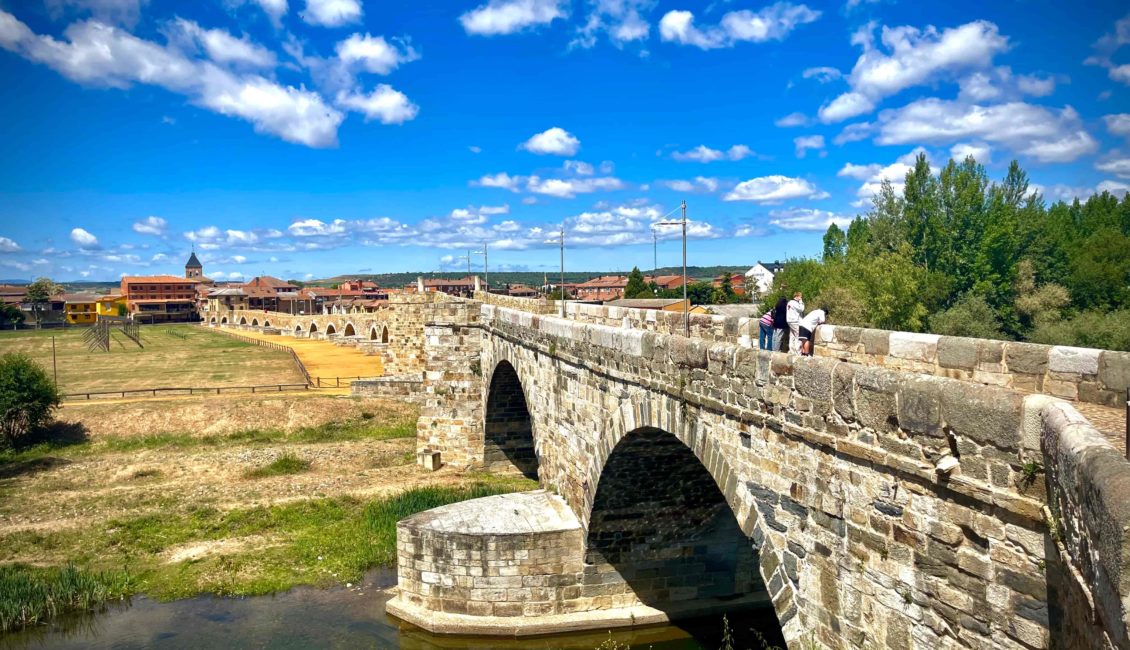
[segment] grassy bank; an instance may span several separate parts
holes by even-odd
[[[6,632],[41,623],[53,617],[70,613],[96,610],[109,601],[122,598],[132,589],[128,574],[120,572],[91,572],[78,569],[72,565],[59,568],[45,568],[22,565],[0,566],[0,632]]]

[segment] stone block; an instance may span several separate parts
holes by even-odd
[[[1096,349],[1061,346],[1053,346],[1050,351],[1048,358],[1048,367],[1051,372],[1064,373],[1079,375],[1098,375],[1101,351]]]
[[[1099,381],[1109,390],[1116,391],[1124,395],[1126,390],[1130,387],[1130,352],[1104,351],[1101,356],[1099,372]]]
[[[879,368],[859,367],[855,369],[855,389],[854,402],[856,414],[860,423],[876,431],[893,431],[897,425],[897,411],[896,396],[898,384],[896,374]]]
[[[1005,345],[1004,356],[1009,372],[1030,375],[1042,375],[1047,371],[1050,346],[1028,343],[1010,342]]]
[[[988,386],[982,386],[955,381],[946,381],[942,387],[941,396],[942,419],[944,424],[949,427],[959,436],[966,436],[979,444],[990,444],[998,448],[1007,450],[1018,449],[1020,442],[1022,396],[1012,391]]]
[[[937,347],[940,336],[932,334],[901,332],[892,332],[889,337],[889,346],[888,355],[896,358],[925,363],[933,363],[937,357]]]
[[[884,330],[864,329],[861,334],[861,340],[864,346],[865,353],[869,355],[887,355],[889,348],[889,340],[890,332]]]
[[[441,452],[427,448],[417,452],[417,464],[428,471],[436,471],[442,466],[441,459]]]
[[[832,374],[838,362],[833,360],[815,357],[808,357],[795,360],[793,372],[795,388],[804,396],[821,401],[832,401]]]
[[[898,422],[901,429],[911,433],[939,437],[945,437],[941,425],[941,391],[944,381],[926,377],[908,377],[903,379],[899,387],[898,404]]]
[[[855,418],[854,397],[854,370],[855,366],[847,363],[839,363],[833,368],[832,398],[835,411],[846,420],[851,420]]]
[[[978,361],[978,340],[969,338],[944,336],[939,338],[937,345],[937,360],[939,365],[945,368],[952,368],[972,371],[976,368]]]
[[[841,326],[835,326],[833,331],[834,333],[834,342],[843,347],[852,347],[859,344],[863,330],[857,327]]]

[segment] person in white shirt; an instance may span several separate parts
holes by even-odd
[[[787,307],[786,321],[790,329],[789,350],[789,354],[798,354],[802,351],[799,339],[799,324],[803,316],[805,307],[802,292],[798,291],[794,295],[793,300],[789,301]]]
[[[807,356],[813,356],[814,336],[816,331],[819,326],[826,322],[828,311],[826,307],[822,307],[812,311],[803,317],[799,324],[799,336],[801,343],[801,354]]]

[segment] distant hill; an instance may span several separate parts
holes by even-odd
[[[414,283],[419,276],[428,279],[456,279],[466,277],[468,273],[464,272],[414,272],[342,275],[303,282],[308,286],[326,286],[356,279],[371,280],[383,287],[401,287]],[[534,287],[541,286],[546,279],[552,285],[560,281],[560,274],[551,272],[492,272],[490,274],[491,284],[495,286],[511,284],[522,284]],[[737,275],[742,275],[748,270],[749,266],[711,266],[707,267],[687,267],[687,275],[692,280],[707,280],[727,272]],[[631,270],[619,271],[566,271],[565,282],[581,282],[596,277],[607,275],[627,275]],[[655,270],[640,270],[646,275],[682,275],[682,267],[662,267]],[[476,273],[482,275],[481,270]]]

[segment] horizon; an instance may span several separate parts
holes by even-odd
[[[741,2],[706,6],[655,0],[469,0],[450,5],[397,7],[359,0],[224,0],[186,5],[164,0],[56,0],[19,4],[0,1],[0,72],[17,89],[0,108],[0,134],[7,146],[0,181],[0,275],[11,280],[48,276],[60,282],[117,282],[121,275],[180,274],[192,247],[215,281],[239,281],[263,274],[298,280],[391,273],[465,273],[467,254],[481,274],[486,242],[491,272],[550,273],[558,269],[558,227],[566,228],[565,268],[598,275],[653,266],[653,224],[678,218],[680,201],[687,200],[689,266],[750,266],[758,261],[817,256],[825,229],[865,213],[882,180],[897,188],[917,153],[925,153],[936,171],[947,159],[973,155],[997,181],[1015,158],[1048,203],[1130,190],[1130,15],[1122,3],[995,5],[968,2],[922,5],[891,0],[848,0],[842,4]],[[659,268],[681,265],[679,227],[662,227],[657,235]],[[1074,25],[1052,35],[1047,25]]]

